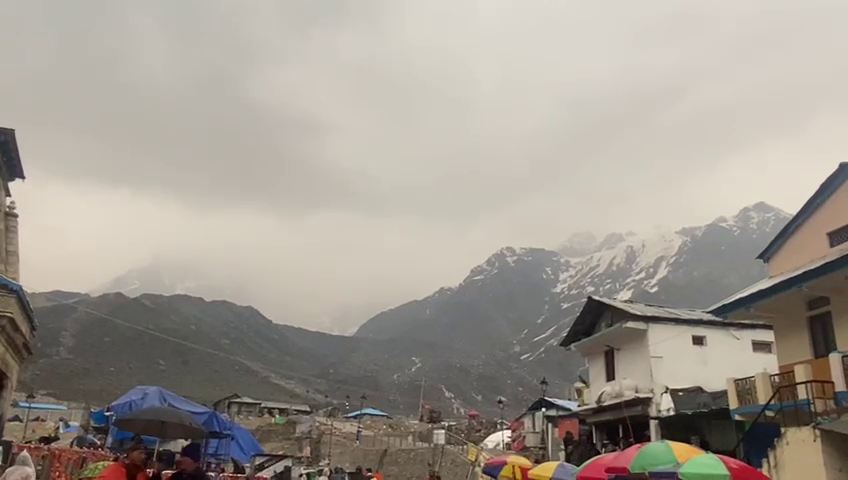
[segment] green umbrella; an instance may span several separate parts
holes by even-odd
[[[115,462],[109,461],[103,461],[90,464],[84,468],[77,474],[76,479],[78,480],[96,478],[107,468]]]

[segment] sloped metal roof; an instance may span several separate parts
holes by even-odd
[[[767,322],[728,320],[723,319],[711,313],[701,310],[666,307],[622,300],[616,300],[592,296],[589,296],[581,310],[561,342],[560,346],[567,347],[581,340],[592,336],[602,314],[610,307],[627,313],[641,320],[731,328],[752,328],[773,329]]]

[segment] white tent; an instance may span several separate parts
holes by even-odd
[[[498,431],[490,435],[481,443],[481,447],[485,449],[495,449],[506,450],[506,446],[511,442],[511,430],[506,429],[504,430]]]

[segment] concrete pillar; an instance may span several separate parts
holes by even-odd
[[[808,363],[801,363],[794,366],[795,383],[799,383],[810,381],[814,379],[813,377],[812,366]],[[804,399],[808,397],[808,384],[796,386],[797,392],[798,399]]]
[[[831,376],[834,383],[834,391],[841,392],[848,391],[848,387],[846,385],[846,377],[843,364],[843,356],[845,353],[837,351],[830,353],[828,358],[831,372]]]
[[[736,388],[735,382],[736,378],[726,378],[726,386],[728,402],[728,406],[731,411],[739,407],[738,394]]]
[[[649,431],[650,439],[652,442],[661,440],[661,430],[658,418],[659,416],[659,399],[655,397],[652,401],[649,407]]]
[[[16,282],[20,282],[20,263],[19,250],[18,219],[19,215],[16,211],[16,206],[13,200],[7,207],[5,213],[5,275]]]
[[[757,404],[763,405],[767,403],[771,397],[773,393],[770,376],[769,372],[762,371],[764,372],[757,372],[754,376],[754,380],[756,391]]]
[[[0,245],[0,275],[6,275],[6,247],[5,249],[6,233],[5,216],[0,219],[0,242],[3,242]],[[4,182],[0,179],[0,212],[6,212],[6,190]]]

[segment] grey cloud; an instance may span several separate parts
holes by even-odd
[[[624,180],[662,169],[696,172],[713,169],[731,153],[801,127],[820,112],[846,108],[846,63],[839,55],[848,37],[837,22],[848,12],[845,2],[812,2],[803,9],[788,1],[686,3],[663,1],[617,4],[577,2],[419,2],[394,0],[379,2],[126,2],[16,2],[13,23],[0,34],[4,43],[27,46],[9,51],[0,84],[7,117],[24,127],[20,135],[32,142],[50,143],[37,165],[69,177],[94,178],[132,188],[155,189],[200,205],[236,201],[283,214],[302,214],[314,211],[347,211],[374,215],[397,214],[443,219],[472,217],[505,208],[533,192],[568,187],[585,196],[592,190],[568,179],[616,170]],[[629,182],[611,177],[610,188],[621,188]]]
[[[79,1],[33,0],[4,4],[3,60],[0,64],[0,125],[15,127],[31,179],[19,192],[26,268],[40,287],[86,288],[161,251],[204,259],[215,269],[233,271],[262,305],[324,318],[395,303],[461,278],[470,267],[504,244],[555,246],[572,231],[632,229],[662,223],[672,226],[701,222],[761,199],[794,209],[807,188],[785,188],[790,180],[813,188],[844,154],[844,126],[848,118],[846,2],[773,0],[685,2],[679,0],[609,1],[428,0]],[[85,234],[66,212],[69,197],[91,211]]]

